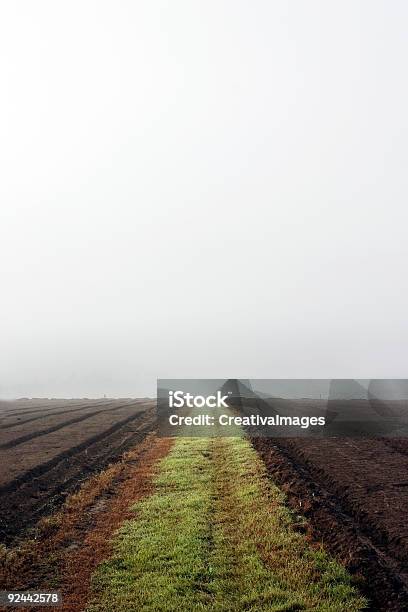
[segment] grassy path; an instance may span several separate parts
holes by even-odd
[[[345,570],[322,552],[311,549],[302,535],[293,529],[293,516],[285,506],[283,496],[267,479],[262,462],[247,440],[241,438],[177,439],[168,456],[162,459],[155,480],[155,492],[134,507],[135,519],[126,522],[116,537],[114,557],[100,565],[93,579],[94,599],[87,612],[140,612],[253,611],[285,612],[300,610],[323,612],[354,612],[364,609],[365,602],[355,591]]]

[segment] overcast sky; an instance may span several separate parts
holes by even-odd
[[[0,315],[0,396],[41,395],[59,396],[142,395],[154,393],[156,378],[408,377],[407,107],[408,3],[402,0],[275,1],[249,0],[100,1],[2,0],[0,10],[0,248],[1,282]]]

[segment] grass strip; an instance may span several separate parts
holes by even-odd
[[[321,612],[356,612],[365,608],[366,601],[357,594],[345,569],[322,551],[311,548],[303,535],[294,529],[295,517],[285,504],[284,494],[267,478],[265,466],[252,446],[244,438],[215,438],[213,446],[213,459],[216,466],[215,478],[216,488],[214,543],[213,552],[217,571],[213,586],[219,606],[214,608],[218,610],[245,610],[277,612],[285,612],[301,610]]]
[[[322,612],[357,612],[365,608],[365,601],[356,592],[346,571],[322,551],[311,549],[303,535],[293,529],[294,517],[285,505],[283,494],[268,481],[262,461],[247,440],[240,438],[179,438],[168,455],[161,461],[155,481],[155,493],[135,506],[136,518],[125,523],[116,536],[114,557],[100,565],[93,578],[94,598],[87,612],[108,612],[143,611],[147,612],[250,611],[287,612],[299,610]]]

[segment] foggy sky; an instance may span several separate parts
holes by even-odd
[[[4,0],[0,8],[0,159],[1,167],[0,194],[0,397],[53,396],[145,395],[154,393],[156,378],[392,378],[407,377],[407,107],[407,3],[402,1],[205,1],[20,1]]]

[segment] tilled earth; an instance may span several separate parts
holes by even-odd
[[[373,612],[400,612],[408,610],[408,525],[407,521],[408,505],[408,440],[374,439],[302,439],[290,438],[270,439],[255,437],[251,441],[262,457],[272,478],[286,492],[289,502],[297,512],[307,517],[310,538],[314,541],[323,543],[325,548],[336,555],[354,575],[359,586],[370,599]]]
[[[322,542],[325,548],[339,558],[354,576],[358,586],[371,601],[371,612],[401,612],[408,609],[408,443],[406,439],[308,438],[265,438],[253,437],[252,443],[263,459],[271,478],[286,492],[289,502],[296,512],[306,516],[309,539],[318,546]],[[0,542],[9,545],[25,536],[40,518],[53,514],[68,496],[92,476],[120,459],[127,450],[135,448],[155,427],[155,401],[146,399],[101,399],[97,400],[23,400],[16,402],[0,402]]]
[[[96,400],[24,400],[9,402],[0,402],[0,542],[10,544],[16,536],[21,536],[43,516],[50,514],[59,507],[69,493],[77,489],[91,475],[103,469],[142,439],[153,427],[155,415],[153,400],[115,399]]]

